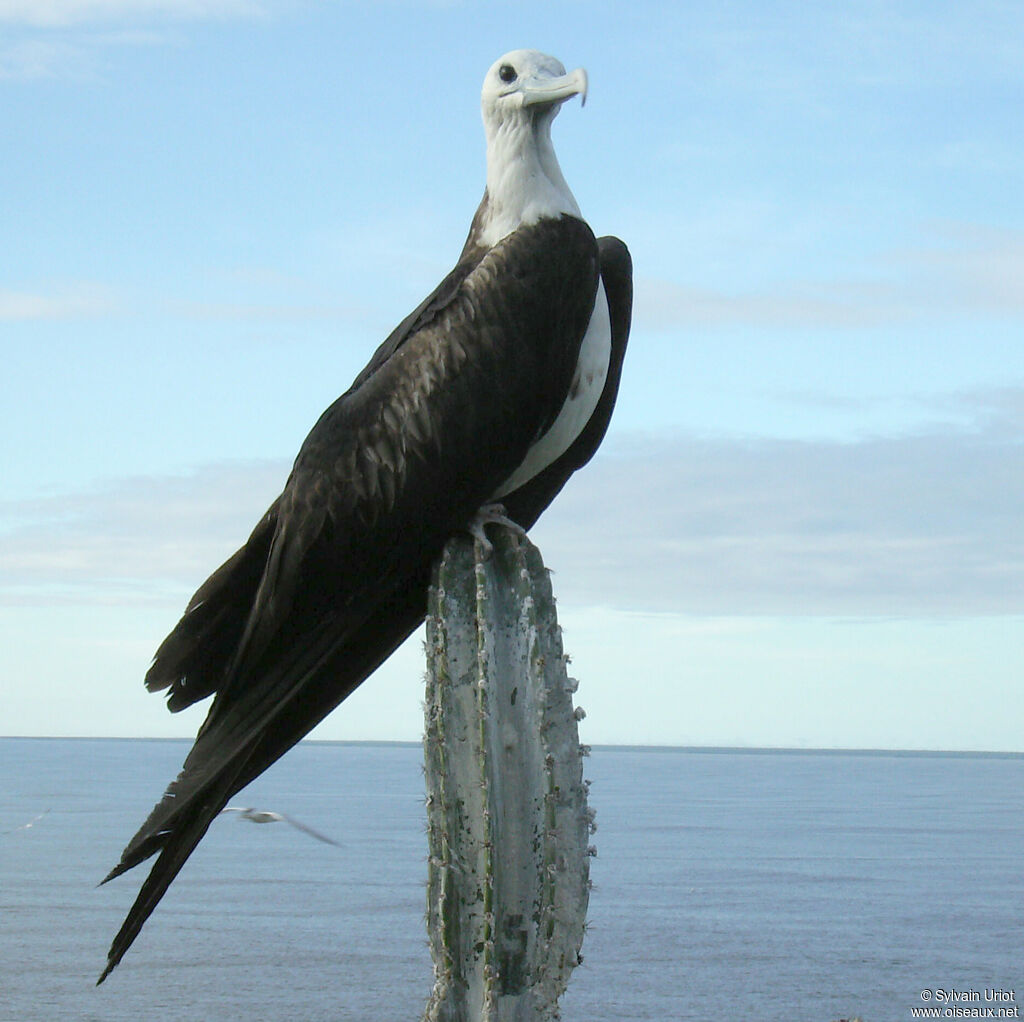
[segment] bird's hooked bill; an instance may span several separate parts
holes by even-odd
[[[588,86],[587,72],[582,68],[578,68],[564,75],[551,78],[536,76],[522,87],[523,106],[563,101],[575,95],[581,95],[581,105],[585,105]]]

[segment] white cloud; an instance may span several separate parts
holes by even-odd
[[[20,322],[38,320],[68,319],[109,315],[118,308],[118,303],[112,292],[102,286],[84,283],[53,290],[49,293],[17,291],[0,288],[0,322]]]
[[[972,309],[1018,314],[1024,314],[1024,230],[992,227],[962,222],[939,222],[935,227],[936,243],[934,247],[910,252],[908,257],[926,270],[933,272],[952,295],[954,300]]]
[[[1024,612],[1024,447],[1021,429],[999,429],[977,434],[939,433],[903,438],[882,438],[855,443],[711,440],[683,437],[613,446],[569,487],[536,530],[536,537],[558,571],[562,598],[624,608],[711,614],[902,616],[998,614]]]
[[[636,282],[635,321],[639,326],[657,330],[690,327],[707,328],[745,326],[800,329],[863,328],[894,324],[923,323],[979,314],[1018,319],[1024,316],[1024,231],[950,221],[925,225],[923,241],[912,247],[877,253],[848,277],[822,281],[782,280],[768,283],[758,291],[727,291],[687,285],[676,280],[639,277]]]
[[[729,293],[707,288],[690,287],[664,280],[639,279],[636,284],[635,306],[637,324],[648,328],[753,326],[795,328],[863,328],[907,319],[911,311],[904,298],[887,285],[857,285],[838,282],[832,285],[784,285],[774,292],[748,293]]]
[[[957,396],[960,403],[972,402],[983,428],[973,432],[943,432],[849,443],[661,437],[620,439],[576,477],[533,532],[556,576],[556,590],[567,605],[711,615],[968,616],[1024,612],[1024,430],[1020,414],[1024,391],[1007,388],[998,393]],[[87,493],[0,504],[1,592],[5,601],[183,599],[242,542],[285,480],[288,465],[277,462],[208,465],[189,476],[127,479]]]
[[[210,465],[186,476],[124,479],[83,492],[0,503],[0,598],[9,603],[87,601],[140,603],[154,600],[182,603],[204,578],[245,541],[260,516],[281,489],[290,467],[285,463],[270,461]]]
[[[167,43],[173,36],[164,26],[187,22],[250,18],[267,14],[269,4],[263,0],[0,0],[0,25],[11,29],[0,42],[0,81],[16,82],[55,78],[88,80],[96,76],[103,65],[102,55],[113,47],[142,46]]]
[[[249,16],[262,12],[266,6],[256,0],[0,0],[0,23],[4,23],[42,28],[60,28],[87,23],[160,18],[187,20]]]
[[[76,74],[82,63],[80,49],[66,41],[49,38],[26,38],[7,43],[0,48],[0,80],[31,80],[49,78],[59,73]]]

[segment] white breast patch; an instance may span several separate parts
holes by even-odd
[[[603,391],[609,368],[611,349],[611,329],[608,305],[603,283],[599,278],[595,304],[580,350],[579,358],[568,395],[554,423],[529,449],[521,465],[491,497],[496,500],[518,488],[543,470],[565,453],[583,430],[593,414]]]

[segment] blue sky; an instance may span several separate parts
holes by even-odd
[[[0,733],[192,736],[204,710],[172,716],[140,684],[151,655],[198,583],[239,544],[278,491],[303,436],[388,332],[452,266],[483,188],[484,150],[478,103],[483,74],[500,53],[526,45],[590,72],[588,105],[566,104],[553,132],[564,173],[594,230],[623,237],[634,256],[637,307],[619,407],[604,449],[533,531],[554,576],[590,742],[1024,750],[1024,528],[1024,141],[1024,8],[1014,2],[686,3],[323,3],[259,0],[0,0],[0,389],[5,424],[0,487]],[[422,653],[415,639],[318,730],[319,738],[415,739],[421,731]]]

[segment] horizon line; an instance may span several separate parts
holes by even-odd
[[[653,753],[670,752],[717,754],[845,755],[919,757],[1024,759],[1024,750],[908,748],[819,746],[724,745],[617,743],[580,743],[591,750],[632,751]],[[0,735],[0,740],[25,741],[56,741],[195,742],[192,737],[73,735]],[[377,739],[313,739],[305,738],[296,744],[351,746],[371,746],[422,747],[422,741]]]

